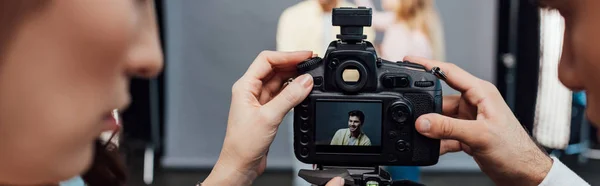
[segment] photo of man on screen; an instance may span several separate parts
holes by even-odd
[[[330,145],[345,145],[366,146],[370,146],[371,142],[367,135],[363,133],[361,129],[364,124],[365,116],[363,112],[358,110],[353,110],[348,113],[348,128],[340,129],[335,133],[331,141]]]

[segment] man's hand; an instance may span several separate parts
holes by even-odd
[[[405,60],[423,65],[428,69],[439,67],[446,73],[448,85],[462,93],[463,95],[445,96],[443,102],[443,115],[435,114],[429,114],[419,117],[416,122],[416,128],[422,134],[431,138],[442,139],[440,154],[451,152],[464,151],[473,157],[483,172],[489,176],[497,185],[537,185],[541,183],[552,167],[552,159],[535,144],[508,107],[496,87],[491,83],[477,78],[453,64],[414,57],[406,57]]]

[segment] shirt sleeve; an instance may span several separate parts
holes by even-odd
[[[556,158],[552,156],[553,164],[549,172],[539,186],[562,186],[566,185],[575,186],[589,186],[590,184],[585,181]]]
[[[297,50],[297,47],[293,44],[298,43],[294,41],[296,37],[294,37],[294,30],[295,30],[293,22],[292,17],[290,10],[285,10],[281,15],[278,21],[277,31],[276,32],[276,50],[279,51],[290,51]]]
[[[339,139],[342,137],[341,132],[341,130],[338,130],[334,135],[331,141],[330,145],[342,145],[341,142],[343,140]]]
[[[363,137],[365,138],[362,144],[360,145],[365,146],[371,146],[371,142],[369,138],[367,136]]]

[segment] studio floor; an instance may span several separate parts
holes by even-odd
[[[493,182],[482,173],[448,172],[423,172],[421,182],[428,186],[493,186]],[[194,186],[198,180],[202,180],[207,177],[209,170],[166,170],[158,169],[156,172],[153,186]],[[586,165],[577,165],[576,161],[576,157],[564,157],[563,161],[587,181],[592,185],[600,185],[600,161],[596,160],[590,160]],[[258,186],[290,186],[294,174],[290,171],[271,171],[265,173],[256,180],[253,185]],[[142,167],[134,165],[130,167],[131,172],[128,186],[145,186],[142,180]]]

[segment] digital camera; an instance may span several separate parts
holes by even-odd
[[[442,103],[442,89],[438,77],[420,65],[408,62],[392,62],[379,58],[373,44],[367,41],[362,28],[371,25],[372,9],[363,7],[353,8],[334,8],[332,16],[333,26],[340,26],[340,33],[335,41],[330,43],[323,58],[315,57],[306,60],[298,65],[299,74],[311,74],[315,82],[312,91],[305,100],[294,108],[294,152],[297,159],[304,163],[336,166],[372,166],[387,165],[424,166],[436,164],[439,158],[440,140],[428,138],[417,132],[415,128],[415,120],[421,115],[428,113],[441,113]]]

